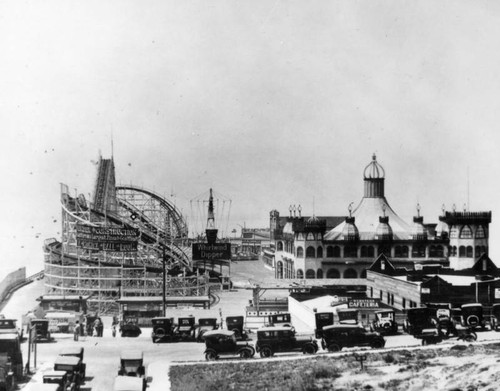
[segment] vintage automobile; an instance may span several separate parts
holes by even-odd
[[[51,332],[50,334],[49,327],[49,320],[47,319],[32,319],[31,318],[30,323],[31,326],[35,326],[36,336],[37,342],[45,341],[48,342],[52,341]]]
[[[278,313],[280,314],[276,314],[268,315],[267,322],[266,326],[281,326],[290,327],[292,326],[291,319],[291,315],[288,313]]]
[[[321,344],[323,349],[326,349],[330,352],[337,352],[341,350],[345,347],[369,346],[373,348],[381,348],[385,346],[385,339],[377,332],[368,332],[362,325],[356,324],[337,324],[323,327],[323,334]]]
[[[207,331],[203,336],[206,347],[204,354],[207,361],[216,360],[222,356],[238,356],[242,358],[252,358],[255,354],[255,348],[246,341],[237,340],[235,332],[227,330],[219,329],[220,330]]]
[[[174,335],[175,339],[183,341],[191,341],[195,340],[195,334],[196,330],[195,319],[192,315],[187,317],[179,317],[177,324],[174,329]]]
[[[113,387],[113,391],[145,391],[147,386],[143,379],[135,377],[123,376],[117,376],[114,381]]]
[[[14,374],[12,371],[10,359],[6,353],[0,353],[0,391],[10,391],[14,390],[15,386],[15,381]]]
[[[141,328],[137,325],[132,323],[127,323],[121,325],[119,330],[121,334],[121,337],[138,337],[142,332]]]
[[[407,316],[403,324],[403,330],[407,333],[414,336],[420,334],[425,329],[435,329],[436,325],[433,319],[433,309],[426,307],[417,307],[415,308],[411,308],[407,310]]]
[[[81,368],[81,361],[79,357],[71,356],[57,356],[54,365],[54,371],[66,371],[69,383],[75,383],[75,389],[79,390],[81,385],[84,381],[84,377],[82,372],[80,372]]]
[[[279,352],[301,352],[305,354],[315,354],[318,350],[318,345],[315,339],[311,335],[298,336],[293,327],[281,326],[276,326],[272,327],[264,327],[257,330],[257,340],[255,348],[261,357],[270,357]]]
[[[370,331],[374,331],[378,332],[382,335],[394,335],[398,333],[398,325],[395,319],[395,311],[390,309],[385,309],[374,312],[375,318],[370,325]]]
[[[18,335],[21,340],[23,339],[23,329],[18,328],[17,325],[17,320],[15,319],[0,318],[0,333],[3,334],[5,333],[10,334],[18,334]]]
[[[461,322],[462,326],[468,327],[474,329],[480,328],[484,330],[486,327],[486,320],[483,314],[483,308],[482,304],[478,303],[469,303],[461,305]]]
[[[84,357],[84,349],[83,347],[75,346],[68,346],[59,352],[59,356],[68,356],[75,357],[79,358],[79,366],[78,370],[81,374],[83,380],[86,376],[86,365],[83,361]]]
[[[339,319],[339,323],[348,324],[357,324],[358,322],[358,310],[350,308],[341,308],[337,310],[337,314]]]
[[[319,313],[315,313],[315,326],[316,324],[315,332],[315,336],[318,340],[322,338],[322,331],[323,327],[331,325],[335,324],[334,323],[334,316],[333,312],[323,312]]]
[[[0,355],[4,356],[9,363],[10,369],[13,373],[16,381],[20,381],[23,376],[23,358],[22,354],[20,341],[17,333],[10,334],[0,334]]]
[[[170,317],[156,317],[152,319],[152,343],[163,342],[171,342],[173,338],[174,330],[174,319]]]
[[[78,389],[76,384],[71,381],[67,372],[63,370],[53,370],[43,373],[43,386],[38,389],[41,390],[70,391],[74,391]]]
[[[143,356],[143,351],[131,350],[129,351],[122,351],[120,357],[120,366],[118,372],[118,376],[125,376],[140,377],[145,380],[145,370]]]
[[[244,317],[242,316],[228,316],[227,318],[226,316],[226,321],[227,329],[234,332],[238,340],[248,340],[249,338],[248,334],[244,329]]]
[[[500,331],[500,303],[496,303],[498,304],[493,304],[491,308],[491,318],[490,322],[492,330],[499,331]]]
[[[200,318],[198,321],[198,326],[196,329],[196,340],[199,342],[203,342],[202,338],[204,333],[208,331],[216,330],[218,328],[217,319],[215,318]]]

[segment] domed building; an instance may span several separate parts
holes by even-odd
[[[392,209],[385,195],[385,171],[374,154],[371,161],[363,170],[364,194],[356,208],[349,207],[349,216],[306,217],[301,215],[301,207],[290,206],[288,217],[281,217],[276,209],[270,212],[271,241],[275,247],[274,262],[276,278],[285,279],[350,279],[354,285],[356,280],[366,278],[366,270],[382,254],[389,258],[395,267],[411,270],[429,264],[461,269],[470,268],[481,255],[488,253],[488,235],[491,212],[443,212],[439,219],[439,224],[425,224],[417,204],[417,214],[410,225],[406,222]]]

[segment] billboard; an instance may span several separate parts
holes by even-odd
[[[193,260],[201,260],[205,261],[218,260],[227,260],[231,259],[231,247],[230,243],[215,243],[211,244],[205,243],[193,243],[192,248],[192,254]]]
[[[138,229],[132,228],[108,227],[94,227],[77,223],[76,230],[77,247],[89,250],[102,251],[137,252],[137,245],[140,234]]]

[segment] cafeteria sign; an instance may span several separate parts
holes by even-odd
[[[134,228],[106,227],[94,227],[77,223],[76,232],[77,246],[83,249],[101,251],[110,251],[133,252],[137,251],[137,244],[139,236],[139,231]]]
[[[379,299],[349,299],[348,302],[348,308],[379,308],[380,306]]]

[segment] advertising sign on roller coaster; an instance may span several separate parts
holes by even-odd
[[[192,248],[192,254],[193,260],[205,260],[209,261],[214,260],[227,260],[231,259],[231,247],[230,243],[210,243],[212,244],[204,243],[193,243]]]
[[[77,243],[78,247],[91,250],[96,250],[119,251],[126,252],[137,251],[137,244],[139,236],[139,231],[134,228],[108,227],[94,227],[82,224],[77,224],[76,228],[77,236]]]

